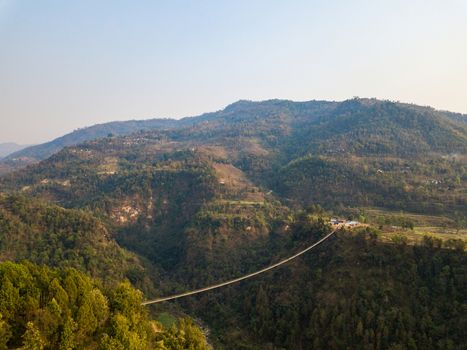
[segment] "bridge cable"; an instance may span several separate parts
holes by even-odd
[[[322,243],[326,240],[336,232],[338,228],[336,228],[316,242],[301,251],[290,257],[279,262],[257,271],[237,278],[213,285],[191,291],[186,292],[169,296],[146,301],[142,302],[142,305],[148,305],[176,299],[204,292],[222,287],[248,279],[266,272],[276,268],[293,260],[307,252]]]

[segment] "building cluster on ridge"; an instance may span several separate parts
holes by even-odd
[[[362,225],[360,222],[353,220],[348,220],[335,218],[331,218],[330,223],[333,226],[337,226],[339,225],[350,228]]]

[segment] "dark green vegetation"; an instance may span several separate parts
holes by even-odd
[[[138,124],[118,124],[127,128],[103,134],[82,130],[86,138],[68,142],[88,142],[65,148],[44,160],[0,179],[0,246],[0,259],[18,261],[25,259],[66,271],[71,267],[99,279],[111,291],[126,278],[149,298],[189,290],[251,272],[292,254],[327,233],[330,214],[363,220],[383,231],[371,229],[355,235],[343,231],[313,253],[284,268],[256,280],[170,304],[148,307],[166,326],[173,322],[173,315],[194,314],[209,326],[216,349],[463,349],[466,339],[465,248],[464,237],[467,209],[467,128],[464,116],[411,105],[356,98],[342,103],[317,101],[299,103],[274,100],[259,103],[240,101],[221,111],[179,121],[163,121],[143,127]],[[178,328],[163,333],[167,349],[187,348],[181,342],[184,334],[198,335],[199,329],[183,321]],[[419,226],[426,226],[437,238],[426,238]],[[129,135],[134,125],[144,130]]]
[[[339,158],[306,156],[293,161],[279,171],[273,185],[281,195],[303,203],[311,203],[315,201],[323,204],[329,208],[336,208],[344,206],[374,206],[406,211],[451,216],[457,212],[466,213],[467,208],[465,199],[466,193],[466,171],[464,162],[454,160],[425,158],[407,160],[402,158],[388,159],[382,159],[375,157],[340,159]]]
[[[147,311],[141,305],[142,293],[132,288],[128,282],[123,282],[110,289],[103,289],[93,280],[74,269],[53,270],[28,263],[17,264],[11,263],[1,263],[0,271],[0,349],[18,348],[27,349],[99,349],[108,350],[179,349],[208,349],[206,341],[201,331],[189,320],[181,320],[179,325],[175,325],[169,329],[165,329],[159,324],[149,319]]]
[[[111,237],[103,224],[89,213],[79,210],[68,210],[57,206],[44,204],[24,197],[10,196],[0,196],[0,260],[20,261],[26,259],[38,264],[63,268],[72,267],[108,282],[113,282],[128,278],[140,287],[147,289],[149,283],[139,276],[144,276],[145,269],[140,258],[120,247]],[[146,273],[154,275],[154,270]]]
[[[466,303],[467,256],[463,250],[445,250],[435,246],[429,240],[420,246],[395,245],[382,244],[377,241],[374,231],[363,231],[352,236],[347,233],[340,233],[337,238],[293,264],[263,278],[223,292],[202,296],[196,301],[186,301],[186,305],[196,311],[213,326],[220,337],[217,349],[438,349],[465,349],[467,318],[465,311]]]

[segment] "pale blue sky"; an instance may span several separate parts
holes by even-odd
[[[153,117],[181,117],[219,109],[239,99],[260,100],[274,98],[301,100],[320,99],[341,100],[357,96],[398,100],[467,113],[467,0],[312,1],[236,0],[149,1],[87,0],[72,1],[28,0],[0,0],[0,142],[38,143],[59,136],[76,128],[113,120],[142,119]]]

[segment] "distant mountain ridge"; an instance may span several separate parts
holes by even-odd
[[[198,116],[179,119],[155,119],[122,121],[99,124],[77,130],[46,143],[17,149],[5,154],[3,161],[10,161],[20,159],[29,163],[45,159],[64,148],[111,135],[116,136],[122,136],[141,131],[147,131],[155,129],[178,129],[193,125],[201,125],[207,122],[214,122],[222,119],[234,121],[239,120],[252,113],[257,118],[262,115],[266,117],[279,113],[305,117],[309,122],[313,115],[324,117],[332,110],[336,109],[351,111],[351,104],[355,104],[356,109],[384,104],[396,107],[400,110],[411,111],[416,113],[444,119],[456,124],[467,125],[467,115],[436,110],[430,107],[424,107],[410,104],[389,102],[372,99],[354,99],[341,102],[315,101],[297,102],[286,100],[276,100],[258,101],[240,100],[227,106],[224,110],[202,114]],[[0,159],[2,158],[1,145],[0,146]]]
[[[177,121],[172,119],[152,119],[148,120],[133,120],[120,122],[120,121],[94,125],[90,127],[79,129],[46,143],[25,148],[9,155],[5,160],[13,160],[19,158],[31,158],[36,161],[42,160],[59,151],[65,147],[75,145],[87,141],[111,135],[118,136],[125,135],[139,131],[147,131],[156,128],[169,128],[175,126]]]
[[[25,148],[29,147],[29,145],[22,145],[11,142],[6,142],[8,143],[0,143],[0,159],[1,159],[15,152],[17,152]]]
[[[6,188],[21,190],[49,198],[68,207],[97,204],[96,200],[103,190],[113,193],[119,189],[119,181],[126,181],[125,188],[132,188],[132,183],[141,171],[150,183],[162,173],[172,177],[174,170],[185,169],[192,179],[178,182],[176,188],[190,187],[199,175],[199,169],[203,168],[202,174],[208,178],[214,173],[224,174],[218,181],[224,182],[237,173],[237,183],[252,183],[260,186],[292,205],[305,205],[316,203],[330,207],[345,205],[369,205],[435,213],[447,213],[464,212],[466,208],[464,197],[466,172],[463,165],[467,156],[467,125],[447,112],[436,111],[432,108],[372,99],[353,99],[341,102],[316,101],[298,102],[279,100],[270,100],[261,102],[239,101],[220,111],[180,120],[155,120],[101,125],[81,130],[81,138],[72,133],[63,137],[70,143],[73,135],[76,142],[86,137],[112,131],[123,133],[142,127],[149,128],[145,131],[81,142],[78,146],[69,146],[40,163],[1,179],[0,184]],[[203,160],[191,167],[186,166],[198,158]],[[148,193],[147,189],[137,192],[140,198]],[[248,192],[253,193],[257,190],[247,184]],[[40,146],[50,148],[54,143]],[[139,214],[147,209],[138,208]],[[174,183],[180,179],[170,178]]]

